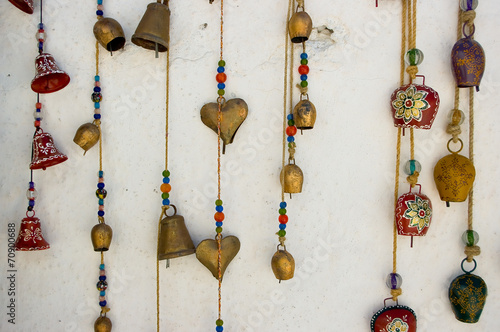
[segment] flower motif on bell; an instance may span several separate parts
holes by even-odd
[[[41,153],[46,155],[55,153],[57,152],[53,144],[49,142],[45,144],[39,143],[38,144],[39,148]]]
[[[390,332],[407,332],[409,327],[408,324],[399,318],[395,318],[392,322],[387,325],[387,331]]]
[[[37,240],[40,241],[42,240],[42,235],[41,230],[40,228],[36,228],[32,231],[26,228],[24,233],[20,234],[21,237],[23,237],[23,241],[30,241],[32,238],[34,243],[36,243]]]
[[[429,103],[424,99],[427,97],[428,93],[424,91],[417,90],[417,87],[414,85],[410,85],[406,90],[402,90],[397,92],[396,99],[392,103],[393,108],[396,110],[395,114],[395,118],[404,120],[405,124],[407,124],[414,119],[419,122],[422,118],[422,111],[429,109]]]
[[[429,226],[432,213],[432,211],[429,205],[429,201],[425,200],[418,196],[415,196],[415,200],[410,200],[406,202],[408,209],[404,212],[404,217],[408,218],[410,221],[409,227],[417,227],[419,233],[425,228]]]

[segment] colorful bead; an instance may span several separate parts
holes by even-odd
[[[100,296],[105,296],[105,291],[100,291]]]
[[[474,246],[478,243],[479,239],[479,237],[478,233],[473,230],[468,230],[464,232],[462,236],[462,239],[465,245],[470,246]]]
[[[216,227],[216,233],[222,233],[222,227]]]
[[[222,332],[223,330],[223,326],[216,326],[216,331],[218,332]]]
[[[223,224],[223,222],[216,222],[216,227],[221,227]]]
[[[102,101],[102,94],[99,92],[96,92],[92,93],[92,94],[91,98],[94,103],[100,103],[98,102]],[[98,108],[97,106],[96,108]]]
[[[225,94],[225,90],[221,89],[218,90],[218,95],[223,96]]]
[[[107,191],[104,189],[98,189],[97,188],[96,193],[97,198],[102,199],[106,198],[107,194]]]
[[[307,53],[301,53],[300,58],[303,59],[307,59],[308,57]]]
[[[477,8],[478,4],[478,0],[460,0],[460,7],[462,11],[467,11],[474,10]]]
[[[34,126],[36,127],[40,127],[41,123],[41,121],[40,120],[36,120],[35,122],[34,120]]]
[[[307,75],[309,72],[309,67],[306,65],[302,65],[300,66],[299,66],[298,70],[299,74],[303,75]]]
[[[279,211],[280,216],[281,215],[285,215],[287,211],[285,208],[280,208]]]
[[[295,140],[293,136],[289,136],[288,138],[287,136],[287,141],[290,142],[294,142],[294,140]]]
[[[97,0],[97,4],[100,5],[102,5],[103,1],[104,0]]]
[[[26,197],[30,200],[32,200],[36,199],[38,194],[36,190],[33,188],[29,188],[26,193]]]
[[[422,51],[416,48],[412,49],[410,49],[405,55],[405,61],[407,65],[416,66],[420,65],[423,61],[424,59],[424,55]]]
[[[280,208],[285,209],[287,207],[287,203],[285,202],[281,202],[280,204]]]
[[[170,172],[168,170],[164,170],[162,173],[163,177],[169,177],[170,176]]]
[[[98,202],[99,205],[103,205],[104,204],[104,200],[103,199],[99,199]]]
[[[278,234],[280,237],[284,237],[286,235],[286,231],[284,230],[280,230],[279,232],[278,230]]]
[[[99,280],[102,281],[106,280],[106,276],[99,276]]]
[[[218,63],[218,66],[223,67],[225,67],[226,64],[224,60],[220,60]]]
[[[103,189],[105,186],[105,184],[100,182],[99,182],[97,186],[99,189]]]
[[[223,212],[223,206],[216,206],[216,211],[219,212]]]
[[[294,120],[288,120],[288,122],[287,122],[289,126],[294,126],[295,124]]]
[[[101,90],[101,88],[97,86],[96,85],[93,89],[94,92],[100,92]]]
[[[226,81],[227,77],[228,76],[224,73],[219,73],[216,75],[216,79],[218,83],[224,83]]]
[[[224,73],[225,69],[223,66],[219,66],[217,69],[217,72],[220,73]]]
[[[101,307],[105,307],[107,303],[106,301],[100,301],[99,304]]]
[[[30,207],[34,207],[35,203],[35,201],[33,200],[29,200],[28,204]]]
[[[105,214],[105,212],[101,210],[98,211],[98,216],[103,217]]]
[[[286,224],[280,224],[279,226],[280,230],[284,230],[286,228]]]
[[[97,16],[102,16],[103,15],[103,11],[101,10],[97,10],[96,13]]]
[[[168,199],[169,197],[169,193],[162,193],[162,197],[161,195],[162,199]]]
[[[308,76],[304,74],[305,75],[301,75],[300,78],[303,82],[304,81],[307,80]]]
[[[224,213],[220,212],[216,212],[214,215],[214,217],[215,221],[220,222],[222,222],[225,218],[225,217]]]
[[[422,168],[420,163],[416,160],[409,160],[405,163],[404,170],[405,174],[409,175],[413,175],[416,172],[420,173]]]
[[[287,120],[293,120],[293,114],[288,114],[287,116]]]
[[[100,264],[99,268],[102,270],[106,267],[105,266],[104,264]]]
[[[164,177],[163,179],[163,183],[168,184],[170,181],[169,177]]]
[[[297,128],[294,126],[288,126],[286,129],[286,134],[289,136],[294,136],[297,132]]]
[[[165,193],[166,192],[170,192],[171,190],[171,185],[169,184],[164,183],[160,186],[161,192]]]
[[[219,319],[217,319],[216,324],[216,326],[222,326],[223,324],[223,320]]]
[[[169,206],[170,204],[170,200],[168,199],[164,199],[163,198],[162,203],[164,206]]]
[[[98,281],[96,285],[96,286],[99,291],[103,291],[107,289],[108,285],[106,281]]]
[[[280,215],[278,219],[281,224],[286,224],[288,221],[288,216],[286,215]]]
[[[100,107],[100,103],[98,102],[94,102],[94,108],[99,109]]]
[[[98,82],[100,81],[100,76],[98,75],[95,76],[95,81]]]
[[[390,273],[387,277],[386,281],[386,285],[391,289],[400,289],[402,284],[402,278],[399,274],[395,273]]]
[[[308,60],[306,59],[301,59],[301,65],[307,65],[308,64]]]
[[[101,119],[101,115],[99,114],[94,114],[94,119],[99,120],[97,119]]]
[[[308,86],[308,82],[304,80],[305,81],[301,81],[300,85],[302,86],[300,87],[307,87]]]
[[[44,27],[43,23],[39,23],[38,26],[39,29],[44,29]]]
[[[218,206],[222,206],[223,203],[222,200],[218,199],[215,201],[215,204]]]
[[[223,83],[218,83],[217,87],[219,88],[217,89],[225,89],[225,84]]]

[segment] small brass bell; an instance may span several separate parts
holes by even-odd
[[[94,247],[94,251],[108,251],[112,240],[112,234],[113,236],[112,228],[108,225],[104,223],[104,220],[101,216],[100,222],[92,228],[91,233],[91,237],[92,243]]]
[[[311,17],[304,11],[296,11],[292,16],[289,22],[289,33],[292,43],[302,43],[307,41],[312,31],[312,25],[313,25]]]
[[[73,141],[83,149],[84,149],[85,153],[95,145],[99,140],[100,136],[100,132],[98,126],[92,123],[87,123],[80,126],[77,131],[73,140]]]
[[[102,46],[107,50],[111,52],[116,51],[124,47],[125,43],[125,35],[123,29],[119,23],[119,22],[111,18],[100,18],[95,24],[93,28],[93,32],[95,37],[101,46]]]
[[[474,166],[470,160],[464,156],[457,154],[463,149],[463,142],[459,139],[461,146],[460,150],[453,152],[450,148],[451,139],[448,143],[448,149],[451,153],[438,161],[434,169],[434,178],[441,200],[446,201],[448,206],[448,202],[462,202],[466,200],[473,185],[475,177],[475,170]]]
[[[172,205],[170,206],[174,208],[174,214],[171,216],[167,216],[161,220],[159,232],[159,242],[157,252],[158,256],[158,260],[162,260],[176,258],[196,253],[195,252],[195,247],[191,238],[183,217],[177,214],[176,206]]]
[[[294,107],[293,114],[293,118],[297,129],[304,130],[313,129],[316,119],[316,109],[314,105],[307,99],[306,100],[302,100]]]
[[[94,327],[94,331],[97,332],[111,332],[112,328],[112,324],[110,319],[105,316],[100,316],[95,322]]]
[[[292,279],[294,275],[295,266],[295,262],[293,256],[287,251],[285,246],[283,250],[278,248],[278,249],[272,258],[271,264],[273,272],[275,276],[279,281]]]
[[[165,52],[168,50],[169,36],[170,10],[166,4],[168,0],[164,0],[163,4],[158,0],[158,2],[152,3],[149,4],[146,11],[139,24],[132,38],[132,42],[137,45],[150,50],[155,50],[157,58],[158,56],[158,52]]]
[[[289,194],[296,193],[302,193],[303,177],[303,172],[297,165],[289,163],[291,164],[286,165],[281,172],[280,177],[281,183],[284,187],[284,192]]]

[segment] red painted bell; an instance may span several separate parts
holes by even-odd
[[[440,102],[439,96],[437,92],[431,88],[425,85],[413,84],[409,84],[400,87],[394,91],[391,97],[391,108],[393,115],[395,127],[425,129],[430,129],[438,111]]]
[[[26,13],[31,14],[33,14],[34,11],[33,0],[9,0],[11,3],[19,9]]]
[[[416,332],[417,328],[417,319],[414,311],[410,307],[399,305],[394,306],[385,307],[373,315],[371,322],[371,332]]]
[[[44,170],[48,167],[56,165],[65,161],[69,158],[62,153],[58,151],[53,142],[53,140],[50,134],[44,132],[40,129],[35,135],[33,139],[33,156],[32,161],[30,165],[30,169],[44,169]]]
[[[462,88],[473,87],[475,86],[477,91],[479,91],[479,87],[485,68],[485,54],[484,50],[480,44],[469,36],[465,37],[456,42],[451,53],[453,73],[458,87]]]
[[[50,247],[49,243],[44,239],[42,234],[40,220],[33,215],[34,216],[23,218],[21,222],[19,234],[15,244],[15,249],[18,251],[27,251],[42,250],[49,249]]]
[[[58,91],[62,89],[68,85],[70,81],[70,77],[63,71],[59,69],[54,59],[50,54],[46,53],[42,53],[36,57],[35,64],[37,73],[35,77],[31,83],[31,87],[34,92],[41,93],[50,93]]]
[[[420,193],[412,193],[411,191],[399,197],[395,211],[397,228],[399,235],[414,236],[425,236],[431,223],[432,213],[432,205],[430,200],[427,196]]]

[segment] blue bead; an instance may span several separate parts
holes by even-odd
[[[283,209],[285,209],[287,207],[287,203],[285,202],[281,202],[280,204],[280,208]]]
[[[170,200],[168,199],[164,199],[162,202],[163,205],[166,206],[170,205]]]
[[[169,177],[164,177],[163,179],[163,183],[168,184],[170,183],[170,181]]]
[[[98,75],[95,76],[95,81],[98,82],[100,81],[100,76]]]
[[[97,0],[97,4],[100,5],[102,5],[103,1],[101,0]]]
[[[30,188],[34,188],[34,184],[35,186],[34,182],[30,181],[29,184]]]
[[[224,222],[216,222],[216,227],[222,227],[223,223]]]
[[[105,186],[105,184],[103,183],[98,183],[97,186],[99,189],[103,189]]]
[[[288,136],[287,139],[288,142],[294,142],[294,140],[295,140],[293,136]]]
[[[308,57],[307,53],[303,53],[300,55],[301,59],[307,59]]]
[[[99,205],[104,205],[104,200],[103,199],[99,199],[98,202]]]
[[[35,205],[35,201],[33,200],[29,200],[29,206],[33,207]]]
[[[217,88],[222,90],[225,89],[225,84],[223,83],[219,83],[217,87],[219,87]]]
[[[216,331],[218,332],[222,332],[223,330],[223,326],[216,326]]]
[[[105,291],[100,291],[100,296],[105,296]]]
[[[105,266],[104,264],[100,264],[99,268],[101,269],[99,270],[104,270]]]
[[[98,211],[98,215],[102,217],[103,215],[104,217],[105,212],[103,211]]]
[[[94,104],[94,108],[99,109],[100,107],[100,103],[99,102],[95,102]]]
[[[36,111],[37,112],[41,112],[41,109],[37,108]]]
[[[302,81],[306,81],[308,77],[306,76],[308,75],[301,75],[300,78]]]
[[[94,119],[101,119],[101,115],[99,114],[94,114]]]
[[[97,16],[102,16],[103,15],[103,11],[101,10],[97,10],[96,13]]]
[[[223,212],[223,207],[221,204],[220,206],[216,206],[216,211],[219,212]]]
[[[35,118],[36,121],[41,121],[43,119],[41,118]]]
[[[293,114],[288,114],[287,117],[288,120],[293,120]]]
[[[106,301],[100,301],[99,304],[101,307],[105,307],[107,303]]]
[[[219,73],[223,73],[225,70],[225,68],[221,66],[220,65],[217,69],[218,74]]]
[[[106,280],[106,276],[99,276],[99,280],[102,281]]]
[[[44,27],[43,23],[39,23],[38,28],[40,29],[44,29]]]
[[[284,230],[286,228],[286,224],[280,224],[279,226],[280,230]]]
[[[103,171],[99,171],[98,174],[99,177],[102,178],[104,174],[104,172]]]
[[[93,91],[96,92],[100,92],[101,90],[101,88],[99,87],[94,87]]]
[[[39,42],[38,47],[40,48],[38,49],[43,49],[43,42]]]

